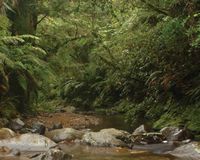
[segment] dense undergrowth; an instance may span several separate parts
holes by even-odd
[[[34,36],[26,35],[16,35],[11,37],[8,31],[9,23],[5,16],[0,17],[5,22],[1,21],[0,26],[1,41],[0,46],[7,49],[2,51],[2,56],[6,56],[7,60],[2,60],[1,83],[1,87],[8,89],[4,91],[0,90],[1,96],[1,106],[12,100],[22,102],[21,97],[26,100],[23,104],[29,106],[31,102],[31,95],[37,91],[38,103],[58,99],[62,99],[67,103],[75,106],[80,109],[89,110],[110,109],[116,112],[125,113],[127,121],[135,126],[142,123],[151,122],[156,129],[166,125],[185,125],[194,130],[200,130],[200,120],[199,116],[200,112],[200,5],[198,0],[186,1],[188,0],[164,0],[158,1],[154,0],[148,1],[143,0],[129,1],[126,2],[119,0],[112,1],[108,0],[103,1],[87,0],[66,2],[61,0],[59,1],[38,1],[39,7],[37,7],[38,12],[39,22]],[[5,68],[6,61],[11,61],[15,65],[20,63],[20,72],[16,71],[14,67],[10,67],[9,71]],[[32,56],[29,62],[21,55]],[[12,75],[10,72],[14,72],[16,78],[12,82]],[[20,105],[20,110],[26,108]],[[6,77],[3,75],[10,75]]]

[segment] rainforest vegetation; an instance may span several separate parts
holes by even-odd
[[[200,0],[0,0],[0,115],[8,118],[18,114],[32,113],[41,110],[50,110],[61,102],[75,107],[81,110],[92,110],[99,111],[104,110],[108,112],[123,113],[127,122],[133,125],[151,122],[156,129],[168,125],[177,125],[186,124],[190,129],[200,131],[200,6]]]

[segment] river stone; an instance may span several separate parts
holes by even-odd
[[[181,159],[182,160],[200,160],[200,143],[196,142],[194,142],[184,145],[181,146],[172,151],[166,153],[169,154],[170,154]]]
[[[16,135],[15,132],[10,129],[6,128],[1,128],[0,131],[0,140],[4,139],[8,139],[14,137]]]
[[[58,129],[47,132],[46,135],[47,137],[56,142],[67,141],[71,141],[77,139],[81,139],[84,133],[85,133],[84,131],[80,131],[72,128],[64,128],[62,129]]]
[[[128,132],[111,128],[112,129],[104,129],[99,132],[89,132],[84,135],[81,141],[83,143],[88,144],[94,146],[110,147],[114,146],[123,147],[128,147],[128,143],[126,143],[127,139],[129,139],[130,135]]]
[[[148,133],[144,133],[141,135],[132,135],[132,141],[136,144],[156,144],[164,142],[162,141],[166,139],[164,137],[161,133],[154,132],[150,132]]]
[[[160,130],[160,131],[163,136],[169,141],[180,141],[192,138],[193,137],[190,131],[186,129],[181,129],[177,127],[166,127]]]
[[[17,118],[16,119],[12,119],[9,124],[9,128],[10,128],[15,131],[22,129],[25,125],[25,124],[21,119]]]
[[[147,127],[144,125],[142,125],[140,126],[134,130],[133,135],[141,135],[145,133],[147,133]]]
[[[32,128],[32,132],[35,133],[42,135],[46,134],[45,133],[46,128],[44,124],[40,122],[35,122],[34,124],[33,122]]]
[[[50,149],[50,150],[44,153],[39,154],[39,155],[32,158],[30,159],[33,160],[71,160],[72,158],[73,157],[69,155],[58,149]]]
[[[0,140],[0,147],[6,147],[11,149],[16,150],[16,149],[20,151],[46,151],[53,147],[55,147],[57,144],[49,139],[43,136],[35,134],[33,134],[27,133],[29,134],[25,134],[12,138],[8,139]]]

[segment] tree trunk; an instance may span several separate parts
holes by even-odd
[[[37,9],[36,11],[37,0],[17,0],[17,3],[13,3],[12,5],[13,9],[15,12],[11,11],[8,11],[8,17],[12,22],[11,31],[13,36],[14,35],[30,34],[34,35],[36,31],[37,23]]]

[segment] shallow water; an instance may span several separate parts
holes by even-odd
[[[91,129],[94,131],[98,131],[102,129],[109,128],[114,128],[127,131],[132,133],[133,129],[129,124],[124,121],[124,116],[122,115],[96,115],[94,116],[100,119],[100,123],[97,125],[91,125],[90,128]]]
[[[160,144],[156,145],[138,146],[134,146],[136,147],[132,150],[124,148],[114,148],[98,147],[94,147],[77,144],[71,144],[73,143],[69,144],[61,144],[60,147],[67,153],[73,155],[73,160],[173,160],[175,159],[171,156],[167,155],[162,155],[160,154],[164,152],[167,151],[174,149],[172,145]],[[109,128],[114,128],[129,131],[127,132],[132,132],[133,130],[124,120],[122,115],[114,115],[110,116],[104,115],[94,115],[97,117],[102,121],[99,122],[101,123],[96,126],[94,125],[89,127],[94,131],[98,131],[102,129]]]
[[[131,150],[123,148],[116,147],[112,148],[98,147],[93,147],[76,144],[63,144],[59,146],[65,151],[65,152],[70,154],[73,155],[73,160],[173,160],[174,158],[170,156],[166,155],[164,155],[154,154],[147,151],[141,150]]]

